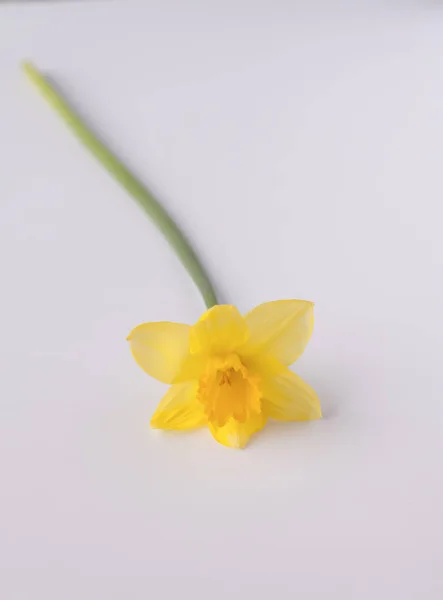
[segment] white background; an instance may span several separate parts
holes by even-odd
[[[437,600],[443,596],[442,549],[443,168],[443,6],[438,2],[233,1],[163,1],[3,5],[0,9],[0,473],[0,596],[6,600],[80,600],[268,598],[314,600]],[[134,325],[151,320],[195,321],[204,308],[197,291],[171,251],[141,211],[79,145],[19,72],[18,62],[27,57],[52,76],[94,126],[153,189],[186,230],[216,280],[222,298],[245,311],[263,301],[297,296],[316,301],[316,332],[296,370],[317,390],[324,406],[325,420],[304,424],[271,425],[242,453],[216,445],[207,431],[173,436],[148,429],[149,418],[166,388],[145,375],[132,360],[125,338]]]

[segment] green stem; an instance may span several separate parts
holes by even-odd
[[[167,240],[199,289],[208,308],[218,303],[215,292],[207,275],[193,250],[176,224],[151,193],[141,182],[97,137],[87,126],[45,76],[40,73],[31,63],[27,62],[22,65],[24,71],[28,77],[36,86],[48,102],[71,129],[77,137],[111,175],[139,204],[146,212]]]

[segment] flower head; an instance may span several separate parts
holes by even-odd
[[[215,439],[227,447],[244,448],[251,435],[262,429],[268,418],[284,421],[312,420],[321,417],[320,403],[314,390],[288,368],[302,353],[311,336],[313,328],[313,303],[299,300],[283,300],[261,304],[243,317],[233,305],[216,305],[205,312],[196,324],[192,326],[170,322],[146,323],[135,328],[128,337],[133,355],[138,364],[151,376],[171,386],[152,417],[151,426],[160,429],[185,430],[207,425]]]

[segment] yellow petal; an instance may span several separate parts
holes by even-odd
[[[235,307],[231,305],[216,305],[204,313],[198,322],[191,328],[190,337],[190,348],[192,354],[205,354],[228,353],[233,351],[238,347],[244,344],[248,336],[248,330],[245,322],[243,318]]]
[[[285,368],[280,374],[272,378],[263,380],[261,384],[262,402],[262,410],[267,416],[280,421],[303,421],[317,419],[322,416],[320,403],[315,391],[298,376],[290,370]]]
[[[189,352],[190,326],[182,324],[167,322],[159,322],[155,323],[147,323],[140,325],[133,330],[127,338],[133,355],[137,363],[151,376],[165,383],[172,383],[179,372],[183,362]]]
[[[251,436],[263,428],[267,419],[263,414],[255,414],[245,422],[241,423],[232,418],[223,426],[219,426],[214,423],[209,422],[209,429],[216,440],[221,444],[225,446],[238,449],[243,448],[246,446]]]
[[[208,362],[211,359],[205,355],[191,355],[189,352],[185,357],[181,365],[179,370],[174,378],[173,383],[178,383],[186,381],[199,379],[202,374],[206,371]]]
[[[313,311],[313,303],[300,300],[282,300],[261,304],[245,315],[245,320],[249,330],[249,339],[244,350],[245,354],[255,354],[262,353],[272,355],[285,365],[290,365],[301,355],[311,336],[314,322]]]
[[[185,382],[187,383],[176,384],[170,387],[168,391],[158,406],[151,420],[151,427],[156,428],[174,430],[186,430],[195,428],[203,425],[207,423],[207,418],[204,413],[202,404],[196,400],[197,382]]]

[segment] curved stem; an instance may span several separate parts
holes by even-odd
[[[217,304],[217,297],[210,281],[195,253],[176,224],[147,188],[140,181],[95,135],[44,75],[39,72],[31,63],[27,62],[22,65],[24,71],[28,77],[36,86],[48,102],[71,129],[77,137],[111,175],[139,204],[149,216],[167,240],[199,289],[208,308]]]

